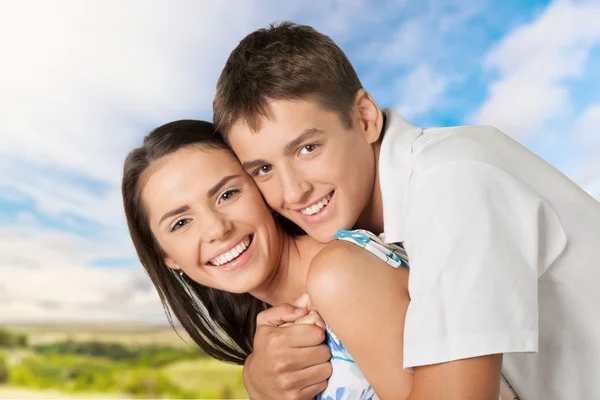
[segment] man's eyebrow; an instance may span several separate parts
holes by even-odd
[[[213,196],[219,191],[231,180],[241,176],[236,174],[237,175],[230,175],[223,178],[207,192],[207,197],[209,198]]]
[[[284,154],[287,155],[295,151],[298,146],[309,139],[313,138],[322,134],[324,132],[317,128],[309,128],[304,131],[297,137],[287,144],[284,149]],[[262,159],[258,159],[251,161],[243,162],[242,165],[245,171],[251,170],[259,166],[269,164],[268,162]]]
[[[164,220],[181,213],[188,211],[191,208],[187,205],[183,205],[164,214],[161,218],[158,224],[160,226]]]
[[[317,128],[309,128],[304,131],[297,137],[287,144],[284,149],[284,155],[288,155],[293,152],[304,142],[317,136],[322,135],[323,131]]]

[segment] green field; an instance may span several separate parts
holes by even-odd
[[[90,392],[78,393],[68,393],[52,390],[38,391],[40,390],[31,390],[23,388],[0,385],[0,399],[59,399],[63,400],[74,399],[122,399],[127,397],[122,394],[114,393],[94,393]]]
[[[164,372],[169,379],[178,386],[186,390],[203,394],[207,398],[233,398],[237,399],[249,397],[243,386],[241,371],[241,367],[220,362],[214,359],[182,361],[165,367]]]
[[[60,324],[56,325],[42,324],[1,324],[2,328],[14,332],[26,333],[31,344],[49,343],[66,340],[116,342],[125,344],[146,345],[188,346],[196,346],[184,330],[180,328],[176,333],[171,326],[165,325],[137,324],[118,323],[108,324]]]
[[[119,324],[79,324],[47,325],[13,324],[0,327],[0,398],[74,398],[182,398],[237,399],[248,398],[242,382],[241,367],[219,362],[202,353],[184,332],[175,332],[170,326]],[[12,334],[16,340],[7,339]]]

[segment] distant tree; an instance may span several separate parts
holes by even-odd
[[[0,329],[0,347],[13,347],[15,346],[26,347],[28,343],[28,338],[26,334],[15,334],[8,330],[4,329]]]
[[[0,329],[0,347],[8,347],[13,346],[14,342],[14,338],[12,334],[12,333],[7,330],[3,329]]]
[[[3,353],[0,353],[0,384],[5,383],[8,381],[9,376],[9,372],[7,356]]]
[[[33,349],[42,354],[72,354],[107,358],[111,360],[125,362],[131,365],[137,366],[154,367],[160,367],[176,361],[204,357],[207,355],[196,348],[182,348],[164,347],[152,345],[140,346],[128,346],[123,344],[95,341],[86,342],[65,341],[46,344],[36,345]]]
[[[16,338],[16,345],[20,347],[27,347],[28,345],[28,336],[25,334],[18,334]]]

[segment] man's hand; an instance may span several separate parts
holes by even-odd
[[[324,343],[325,337],[324,324],[316,312],[309,313],[307,300],[304,296],[295,303],[300,308],[287,304],[271,308],[260,313],[257,318],[257,329],[254,340],[254,351],[247,359],[244,368],[244,383],[251,398],[255,400],[266,400],[270,399],[285,400],[311,399],[327,387],[327,379],[331,376],[330,351]]]

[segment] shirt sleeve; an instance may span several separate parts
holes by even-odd
[[[502,169],[481,162],[459,161],[438,166],[414,178],[409,189],[406,219],[406,247],[411,265],[409,292],[411,299],[406,318],[404,342],[404,368],[409,368],[492,354],[518,352],[536,352],[538,348],[538,277],[559,257],[566,245],[566,237],[559,220],[550,205],[529,187]]]

